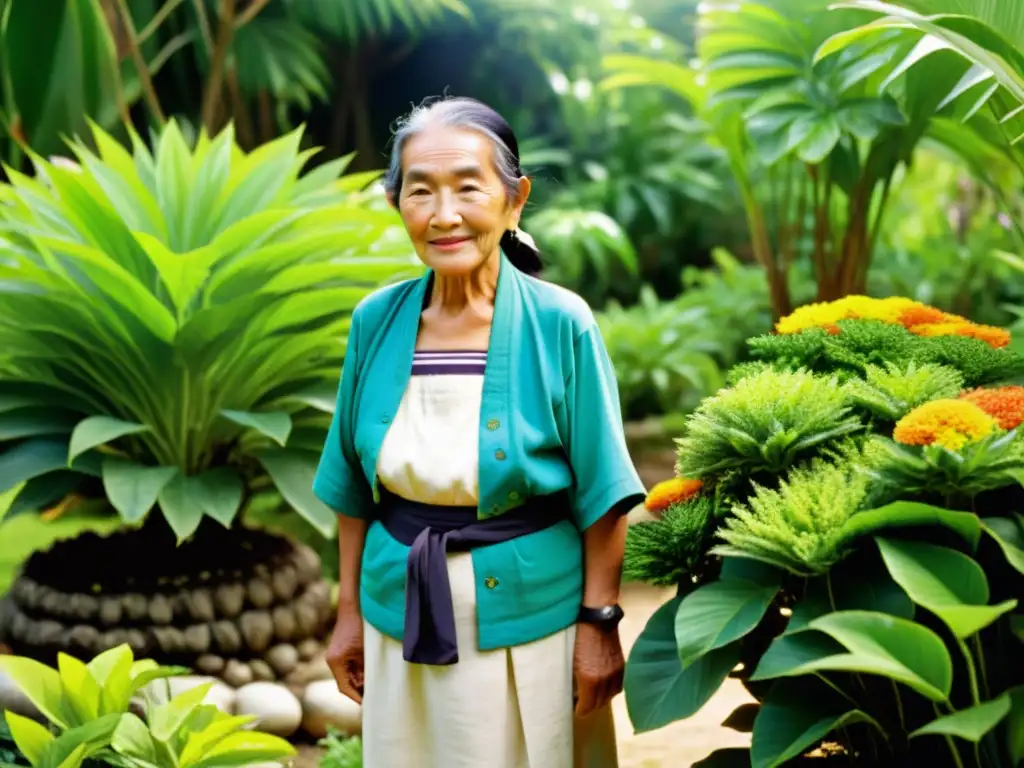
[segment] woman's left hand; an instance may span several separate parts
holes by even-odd
[[[609,703],[613,697],[622,691],[625,663],[618,630],[603,631],[592,625],[582,622],[577,624],[573,666],[577,692],[576,715],[582,717],[589,715]]]

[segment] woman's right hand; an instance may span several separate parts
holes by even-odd
[[[358,703],[362,702],[364,687],[364,655],[363,622],[361,614],[358,610],[348,610],[342,609],[339,613],[326,653],[326,661],[332,672],[341,693]]]

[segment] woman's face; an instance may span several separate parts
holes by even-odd
[[[505,231],[517,227],[523,206],[529,193],[530,183],[527,178],[521,178],[517,199],[511,201],[494,166],[494,149],[488,137],[473,131],[442,126],[431,126],[414,136],[405,144],[402,157],[403,179],[397,207],[418,255],[425,265],[440,274],[457,275],[473,272],[498,252],[500,240]]]

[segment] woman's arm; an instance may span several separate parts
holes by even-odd
[[[366,519],[338,515],[339,537],[339,579],[338,610],[339,616],[343,613],[360,613],[359,599],[361,563],[368,524]]]
[[[596,608],[616,604],[619,596],[627,528],[627,517],[616,508],[589,527],[583,534],[584,556],[584,582],[583,605]]]

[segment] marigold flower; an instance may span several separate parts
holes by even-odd
[[[952,322],[966,322],[965,318],[944,312],[932,306],[921,304],[916,304],[902,311],[898,323],[909,329],[919,325]]]
[[[780,333],[796,333],[810,328],[819,327],[833,333],[838,321],[848,319],[874,320],[906,327],[923,322],[944,322],[956,317],[929,306],[904,297],[891,297],[880,299],[859,295],[850,295],[832,302],[816,303],[800,307],[777,323],[776,330]]]
[[[967,321],[953,321],[951,322],[918,324],[909,330],[916,335],[933,337],[951,335],[958,335],[977,339],[985,342],[995,348],[1001,348],[1007,346],[1011,340],[1010,332],[998,327],[978,324]]]
[[[963,399],[941,399],[928,402],[914,409],[897,423],[892,438],[901,444],[921,446],[937,444],[952,450],[958,450],[969,442],[983,438],[999,430],[998,422],[974,403]]]
[[[656,484],[647,495],[645,502],[645,508],[651,512],[662,512],[673,504],[689,500],[699,493],[703,485],[702,480],[679,478],[674,478]]]
[[[1024,423],[1024,386],[1012,385],[995,388],[979,388],[967,391],[960,395],[961,399],[973,403],[986,413],[994,418],[1001,429],[1010,430],[1015,429]]]

